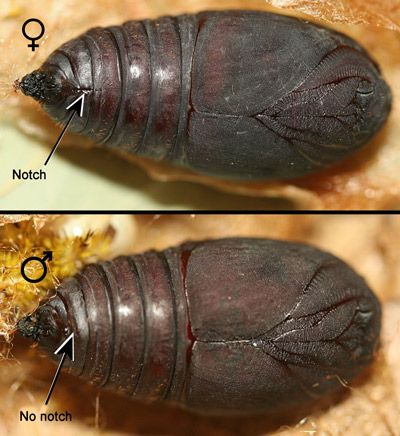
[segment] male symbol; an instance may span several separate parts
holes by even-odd
[[[47,269],[46,260],[51,261],[52,259],[52,252],[50,251],[43,251],[44,257],[42,258],[35,256],[29,257],[22,262],[21,267],[21,274],[23,278],[27,281],[31,283],[37,283],[41,281],[46,277],[47,273]],[[32,278],[26,275],[25,270],[27,264],[32,261],[36,261],[41,263],[43,270],[42,274],[38,277],[36,278]]]

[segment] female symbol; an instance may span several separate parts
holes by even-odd
[[[32,18],[25,21],[22,27],[22,33],[25,38],[32,41],[32,43],[27,46],[33,49],[31,50],[35,52],[35,48],[40,46],[34,42],[36,41],[34,40],[38,40],[44,35],[45,31],[45,27],[43,23],[38,19],[34,18]],[[40,34],[35,37],[33,37],[29,36],[26,32],[26,27],[30,22],[35,22],[39,24],[40,28]]]

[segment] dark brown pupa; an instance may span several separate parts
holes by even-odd
[[[261,239],[233,238],[185,244],[159,252],[151,251],[89,266],[59,287],[56,296],[19,324],[21,333],[38,341],[40,346],[51,354],[73,332],[75,336],[75,360],[72,367],[75,373],[96,385],[146,401],[169,401],[199,411],[212,413],[231,412],[255,412],[286,413],[314,403],[322,397],[340,390],[371,362],[378,342],[381,316],[380,304],[363,279],[342,261],[330,254],[303,244]]]
[[[130,21],[120,26],[93,29],[63,45],[50,56],[40,69],[24,77],[20,84],[22,91],[38,100],[55,121],[65,122],[69,115],[65,108],[82,92],[86,93],[86,105],[82,119],[75,117],[71,129],[106,146],[182,166],[204,174],[227,179],[287,179],[315,172],[338,162],[370,140],[382,126],[390,110],[391,94],[376,64],[359,44],[345,35],[302,20],[270,13],[237,10],[160,18],[156,20]]]

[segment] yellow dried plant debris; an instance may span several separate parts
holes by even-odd
[[[0,333],[8,342],[18,320],[35,309],[42,299],[49,296],[62,279],[74,274],[85,265],[106,257],[110,247],[114,232],[110,227],[103,231],[86,233],[86,235],[78,237],[67,236],[45,227],[39,231],[32,220],[22,221],[22,222],[6,224],[0,228]],[[48,272],[45,278],[39,283],[30,283],[23,278],[21,272],[21,264],[26,258],[34,256],[43,258],[43,251],[53,251],[52,260],[47,262]],[[32,261],[27,264],[26,272],[29,277],[35,278],[41,275],[43,271],[43,267],[40,262]]]

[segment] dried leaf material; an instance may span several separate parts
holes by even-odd
[[[370,24],[384,27],[390,30],[400,31],[400,11],[397,0],[385,0],[387,1],[373,0],[366,1],[360,0],[340,0],[342,1],[328,0],[311,1],[303,0],[265,0],[275,7],[292,9],[331,22],[341,22],[351,24]]]
[[[56,217],[56,215],[44,215],[36,214],[38,215],[33,214],[27,215],[29,214],[4,214],[0,216],[0,228],[4,225],[14,223],[18,223],[31,220],[32,224],[36,231],[40,230],[40,228],[54,220]]]

